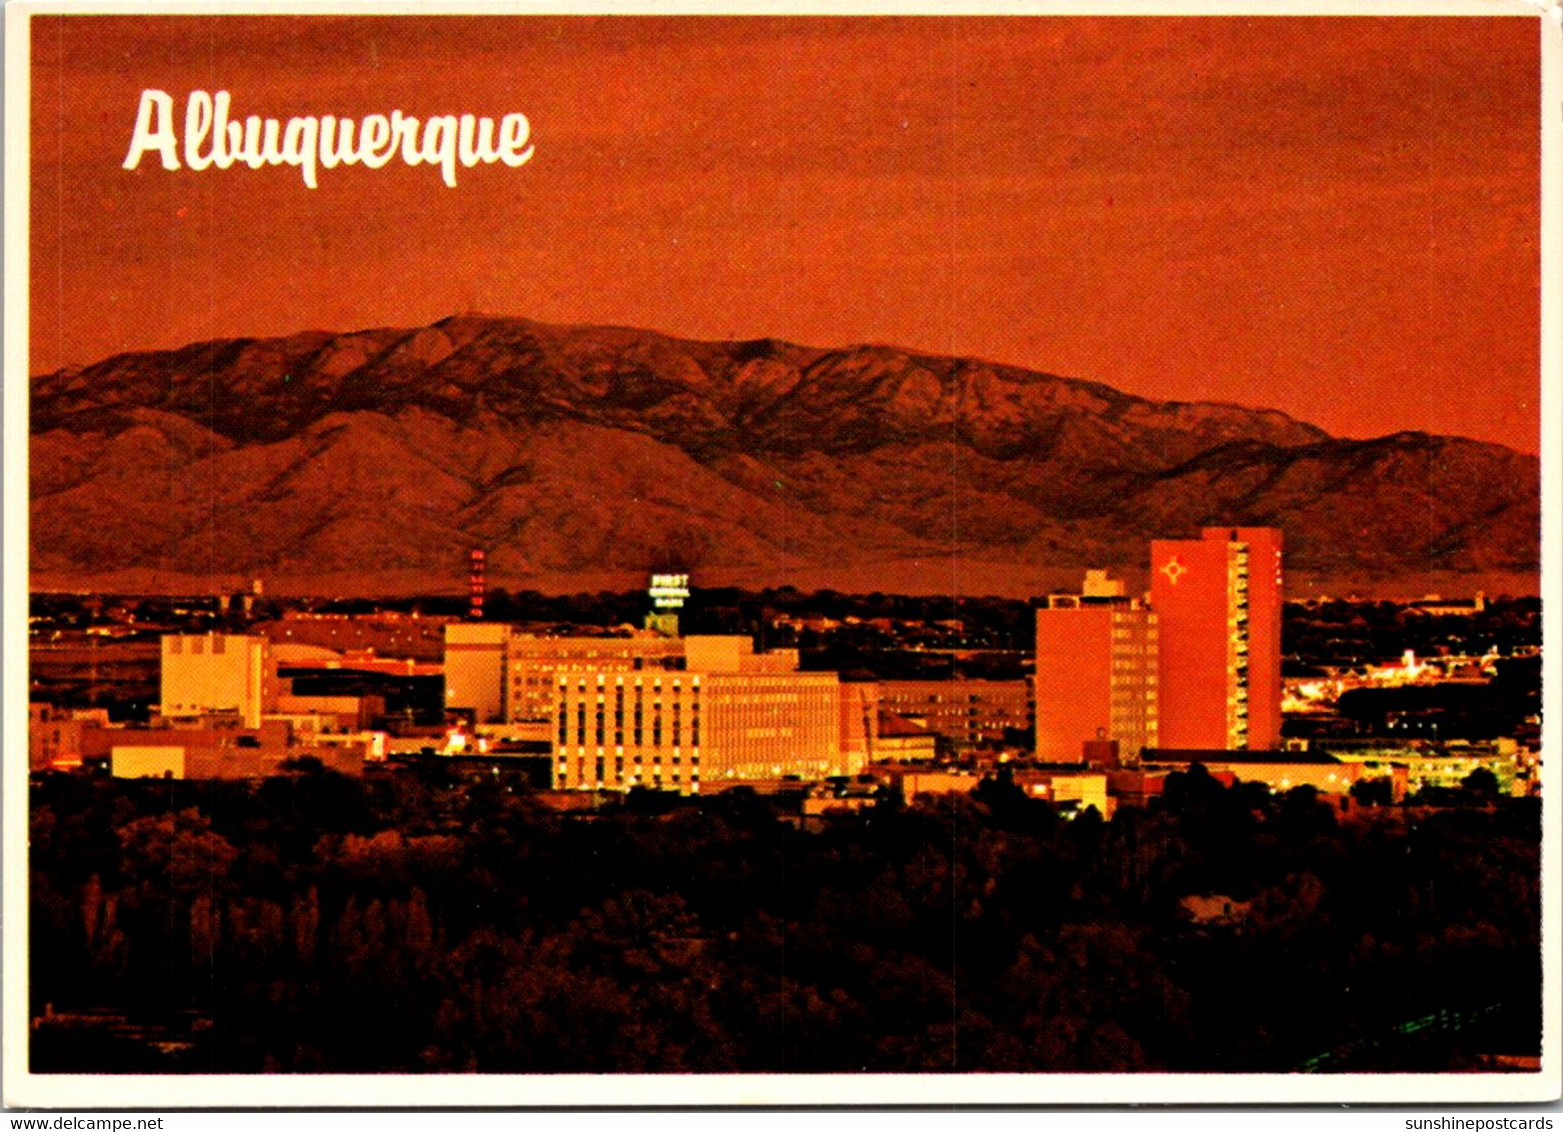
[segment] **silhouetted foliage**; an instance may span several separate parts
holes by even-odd
[[[45,777],[33,784],[31,994],[34,1015],[104,1011],[179,1042],[114,1045],[93,1027],[39,1026],[32,1049],[34,1071],[363,1072],[1289,1071],[1304,1066],[1437,1071],[1474,1052],[1535,1053],[1539,1042],[1539,807],[1529,798],[1427,812],[1383,805],[1348,823],[1307,787],[1277,797],[1249,784],[1227,788],[1198,766],[1170,778],[1161,801],[1105,821],[1092,809],[1070,820],[1001,780],[970,796],[890,804],[802,828],[750,790],[697,800],[639,794],[579,816],[550,813],[524,790],[436,781],[408,771],[355,781],[318,769],[253,784]]]
[[[1461,781],[1462,789],[1475,797],[1486,800],[1495,799],[1499,791],[1499,783],[1495,773],[1484,767],[1477,767]]]
[[[1351,787],[1350,795],[1363,805],[1387,806],[1393,803],[1393,785],[1389,776],[1378,776],[1358,779]]]

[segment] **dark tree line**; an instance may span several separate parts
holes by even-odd
[[[190,1048],[168,1068],[192,1072],[1287,1071],[1335,1050],[1329,1068],[1427,1070],[1469,1067],[1481,1052],[1534,1053],[1539,1045],[1539,815],[1533,798],[1417,816],[1388,808],[1371,820],[1345,824],[1307,788],[1276,798],[1249,784],[1226,789],[1196,767],[1151,808],[1065,820],[1008,786],[990,782],[975,796],[904,808],[893,803],[805,830],[782,820],[766,800],[741,792],[694,802],[641,796],[587,818],[554,815],[499,785],[440,787],[409,774],[357,781],[322,773],[244,783],[131,782],[55,776],[33,786],[31,990],[33,1015],[110,1008],[130,1018],[198,1017]],[[48,1025],[34,1031],[34,1071],[114,1071],[118,1054]],[[1191,920],[1183,899],[1218,894],[1238,912],[1211,923]],[[1399,1039],[1407,1023],[1435,1013],[1454,1020],[1429,1038]]]

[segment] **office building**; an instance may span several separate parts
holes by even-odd
[[[880,712],[879,705],[880,685],[873,683],[840,683],[840,753],[844,764],[861,767],[873,759],[880,735],[879,718]]]
[[[891,680],[880,683],[880,703],[884,710],[900,716],[921,720],[930,731],[946,738],[958,749],[1004,745],[1007,736],[1031,727],[1031,688],[1026,680],[955,679],[936,681],[914,680]]]
[[[161,714],[167,718],[235,714],[243,727],[259,728],[263,713],[271,710],[277,694],[275,670],[269,663],[269,641],[264,637],[210,633],[202,635],[167,635],[161,638]]]
[[[519,723],[552,720],[556,714],[558,676],[611,671],[629,672],[659,669],[683,662],[687,640],[652,633],[628,637],[561,637],[512,634],[507,637],[502,660],[506,722]]]
[[[1140,600],[1125,595],[1123,583],[1109,578],[1104,571],[1088,571],[1081,593],[1052,595],[1036,613],[1035,725],[1037,758],[1050,763],[1085,762],[1087,744],[1116,742],[1120,760],[1133,764],[1142,749],[1159,744],[1161,696],[1157,660],[1159,635],[1158,616]]]
[[[835,674],[797,672],[797,653],[755,654],[747,637],[694,637],[682,639],[680,654],[639,657],[640,665],[625,665],[623,657],[556,668],[554,678],[553,784],[556,788],[627,790],[638,786],[690,794],[712,786],[793,777],[810,780],[857,773],[865,758],[852,746],[843,754],[844,719],[862,708],[859,696],[844,706],[843,687]]]
[[[1190,749],[1276,749],[1280,744],[1281,533],[1271,528],[1206,528],[1199,540],[1158,540],[1151,543],[1152,603],[1159,624],[1160,746]]]

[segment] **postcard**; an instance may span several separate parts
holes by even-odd
[[[7,9],[5,1102],[46,1107],[1540,1101],[1559,1096],[1557,824],[1558,634],[1558,11],[1525,4],[1199,10],[989,4],[796,9],[346,5],[335,11],[36,3]]]

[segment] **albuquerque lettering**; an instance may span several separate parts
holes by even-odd
[[[241,121],[230,116],[230,92],[194,90],[186,98],[182,152],[184,165],[192,170],[229,169],[240,162],[252,169],[285,165],[299,167],[305,186],[317,188],[317,170],[357,165],[379,170],[398,156],[406,166],[438,165],[445,186],[456,187],[458,162],[464,168],[499,162],[513,168],[526,164],[534,154],[529,121],[523,113],[508,113],[498,120],[469,114],[432,116],[422,121],[394,109],[389,115],[371,114],[358,120],[330,115],[294,117],[285,120],[247,116]],[[134,170],[148,151],[158,152],[164,170],[180,170],[180,146],[174,123],[173,97],[161,90],[144,89],[123,169]]]

